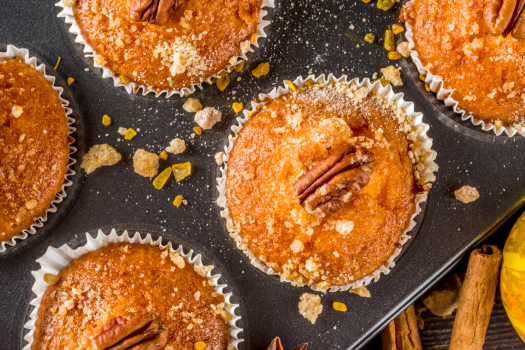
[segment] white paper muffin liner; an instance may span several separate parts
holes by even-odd
[[[225,305],[224,309],[232,315],[232,319],[229,321],[230,335],[230,343],[238,349],[240,343],[244,341],[238,334],[244,330],[236,324],[242,317],[235,315],[235,311],[240,305],[231,303],[232,293],[224,293],[224,289],[228,286],[225,284],[219,284],[221,273],[212,274],[213,265],[204,266],[202,260],[202,256],[191,250],[186,254],[181,244],[175,249],[170,242],[164,245],[162,243],[162,236],[155,240],[149,233],[143,239],[138,231],[131,237],[126,230],[119,236],[114,228],[110,232],[107,236],[102,230],[99,230],[96,238],[92,238],[90,234],[86,233],[87,243],[77,249],[73,249],[66,244],[58,248],[49,247],[44,255],[36,260],[41,266],[39,270],[31,272],[35,280],[32,289],[36,296],[30,303],[34,308],[30,315],[30,319],[25,323],[24,328],[30,330],[24,337],[27,343],[22,350],[30,350],[32,345],[36,319],[38,310],[45,291],[49,285],[44,280],[44,274],[48,273],[56,275],[67,265],[72,261],[89,252],[94,251],[111,243],[134,243],[145,244],[158,247],[162,249],[168,248],[170,252],[178,252],[188,264],[199,266],[207,269],[207,278],[212,281],[212,285],[216,292],[224,296],[225,301]]]
[[[66,195],[65,188],[73,184],[69,177],[77,173],[71,169],[76,162],[73,156],[77,149],[71,145],[74,141],[69,144],[70,148],[68,167],[68,171],[65,175],[64,181],[61,187],[61,191],[56,193],[57,198],[50,203],[50,208],[45,211],[43,216],[39,217],[36,222],[27,229],[24,230],[19,234],[6,241],[0,241],[0,253],[5,252],[7,245],[12,246],[16,245],[17,240],[25,240],[28,236],[37,233],[36,229],[42,227],[47,220],[49,213],[53,213],[57,211],[57,205],[62,202]],[[72,109],[67,107],[70,102],[61,97],[64,88],[55,85],[55,77],[51,75],[47,75],[45,71],[45,64],[38,65],[37,58],[30,56],[28,49],[21,49],[11,45],[7,45],[6,52],[0,52],[0,59],[11,58],[20,58],[27,64],[34,66],[38,71],[42,73],[47,81],[52,85],[53,89],[57,92],[59,97],[66,112],[66,116],[68,120],[68,125],[70,129],[69,136],[73,137],[72,134],[77,130],[73,126],[75,120],[70,116]]]
[[[451,107],[454,112],[460,115],[462,121],[470,120],[474,126],[480,126],[482,130],[487,131],[492,130],[497,137],[504,132],[510,137],[511,137],[518,133],[525,137],[525,127],[518,125],[505,125],[497,126],[492,123],[477,118],[473,115],[468,114],[463,110],[458,108],[458,101],[452,98],[453,89],[445,89],[443,80],[441,76],[432,74],[429,69],[424,66],[418,56],[418,53],[415,49],[415,45],[413,38],[412,26],[408,22],[405,22],[406,27],[406,31],[405,35],[409,43],[410,54],[416,66],[419,73],[426,76],[425,81],[429,86],[431,91],[435,93],[437,98],[443,101],[447,107]],[[411,0],[406,3],[407,7],[411,8],[415,1]]]
[[[368,78],[361,81],[357,78],[349,80],[345,74],[338,79],[331,74],[326,79],[324,74],[316,78],[313,74],[303,79],[301,75],[293,82],[296,86],[304,87],[306,81],[311,79],[316,83],[343,83],[349,86],[354,82],[358,88],[364,87],[368,88],[370,92],[378,96],[385,96],[390,101],[395,101],[397,107],[403,109],[406,114],[415,118],[414,126],[420,130],[417,137],[422,150],[430,151],[433,156],[426,159],[425,165],[426,173],[420,175],[432,177],[432,173],[438,169],[434,161],[436,153],[431,150],[432,140],[426,134],[430,126],[422,121],[423,113],[415,112],[413,103],[404,101],[402,93],[395,94],[389,84],[384,88],[378,80],[372,84]],[[249,120],[249,113],[257,110],[258,103],[251,102],[252,111],[243,110],[244,117],[237,117],[238,124],[231,127],[234,134],[228,136],[229,143],[224,149],[223,161],[224,165],[220,168],[221,176],[217,179],[219,196],[216,203],[222,208],[221,216],[225,219],[230,236],[235,240],[237,248],[244,252],[248,257],[253,265],[268,275],[279,275],[276,271],[266,265],[257,258],[247,247],[246,241],[241,237],[234,225],[228,209],[226,194],[227,164],[231,150],[243,126]],[[342,285],[329,287],[329,292],[345,291],[367,285],[373,280],[377,281],[383,272],[386,276],[395,265],[395,258],[403,251],[400,246],[388,260],[388,267],[382,266],[372,273],[358,280]],[[412,216],[408,227],[400,237],[398,242],[402,247],[411,237],[408,233],[417,225],[414,219],[421,211],[420,203],[427,201],[427,193],[416,194],[415,203],[415,212]],[[285,81],[282,87],[275,88],[268,94],[259,94],[260,101],[277,98],[292,91]],[[309,287],[315,291],[326,291],[311,284]],[[294,286],[298,285],[294,282],[281,277],[281,281],[289,282]]]
[[[201,91],[204,88],[202,83],[214,84],[212,78],[220,78],[220,73],[224,71],[230,72],[240,59],[248,60],[246,53],[241,50],[241,54],[237,58],[237,62],[231,65],[226,69],[220,71],[215,75],[209,77],[199,84],[193,84],[190,86],[179,89],[164,89],[157,92],[155,88],[144,85],[131,82],[127,84],[122,84],[118,76],[104,66],[99,65],[93,62],[94,66],[103,70],[102,78],[111,78],[115,87],[119,87],[123,86],[129,94],[138,94],[141,89],[143,97],[148,94],[153,93],[155,97],[160,97],[164,93],[166,99],[177,93],[180,97],[187,96],[195,92],[198,87]],[[93,58],[97,54],[93,48],[85,41],[77,24],[73,12],[72,7],[66,7],[61,0],[54,5],[63,8],[57,17],[63,17],[66,23],[71,24],[69,32],[76,35],[75,43],[84,44],[84,56]],[[248,52],[254,52],[253,46],[259,48],[258,38],[264,38],[268,37],[264,30],[271,22],[262,19],[269,13],[263,8],[268,7],[275,8],[274,0],[263,0],[259,16],[259,21],[255,32],[256,42],[254,45],[251,39],[247,40],[250,44],[248,48]]]

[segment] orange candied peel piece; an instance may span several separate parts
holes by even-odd
[[[394,34],[392,30],[386,30],[385,33],[384,42],[384,46],[386,50],[391,51],[395,51],[396,47],[395,46],[395,39]]]
[[[368,3],[372,0],[361,0],[365,3]]]
[[[105,126],[109,126],[111,123],[111,117],[107,116],[109,115],[104,115],[102,118],[102,124]]]
[[[426,80],[426,76],[422,74],[421,75],[420,73],[419,78],[421,81],[425,81]]]
[[[428,92],[430,92],[430,87],[428,83],[426,83],[425,86],[425,90]]]
[[[45,273],[43,278],[44,282],[48,283],[50,285],[54,285],[59,282],[60,277],[54,275],[49,273]]]
[[[162,189],[165,184],[169,178],[172,172],[172,168],[170,167],[169,167],[165,169],[154,179],[153,184],[155,188],[159,190]]]
[[[119,79],[121,83],[125,85],[129,83],[129,79],[125,76],[123,75],[119,75]]]
[[[189,162],[185,162],[187,163],[176,164],[172,166],[176,181],[179,182],[191,175],[191,169],[192,171],[191,163]]]
[[[333,308],[337,311],[346,312],[347,310],[347,308],[345,304],[340,302],[334,302],[333,304]]]
[[[308,79],[305,83],[306,86],[311,86],[315,83],[314,82],[312,79]]]
[[[74,84],[72,83],[76,80],[74,78],[70,77],[68,77],[67,81],[68,85]]]
[[[181,195],[177,195],[174,200],[173,203],[173,205],[178,207],[182,205],[183,196]]]
[[[268,62],[262,62],[264,63],[260,63],[254,70],[252,70],[253,77],[254,76],[257,78],[261,78],[261,77],[266,75],[269,73],[269,69],[270,67]]]
[[[223,71],[220,73],[220,77],[221,78],[217,79],[216,84],[218,88],[220,91],[224,91],[229,84],[230,82],[230,78],[227,72]]]
[[[396,35],[404,31],[404,28],[402,26],[395,24],[392,25],[392,30],[395,35]]]
[[[374,35],[370,34],[366,34],[364,38],[364,40],[370,43],[373,43],[375,39]]]
[[[196,126],[193,128],[194,132],[198,135],[201,135],[202,133],[202,128],[198,126]]]
[[[393,7],[396,2],[395,0],[378,0],[377,5],[378,8],[384,11],[387,11]]]
[[[294,92],[298,91],[297,90],[297,88],[293,82],[289,80],[286,80],[286,83],[289,88]]]
[[[236,113],[238,113],[243,110],[243,105],[242,101],[241,103],[239,103],[236,102],[232,104],[233,111]]]
[[[388,54],[389,59],[392,60],[397,60],[401,58],[401,54],[399,52],[395,51],[390,51]]]
[[[380,81],[383,87],[387,87],[386,86],[391,84],[392,83],[388,80],[383,78],[380,78],[376,80]]]
[[[251,41],[253,44],[257,44],[257,39],[255,34],[254,32],[251,36]]]
[[[240,62],[236,64],[234,69],[238,72],[242,71],[242,70],[244,67],[245,62],[246,61],[242,60]]]
[[[166,151],[164,150],[159,154],[159,158],[165,160],[168,158],[168,155]]]
[[[129,140],[133,139],[137,134],[137,133],[134,129],[130,128],[128,130],[127,128],[125,135],[124,134],[124,139]]]
[[[58,67],[60,63],[62,58],[59,56],[56,64],[54,67],[54,69],[55,71]]]

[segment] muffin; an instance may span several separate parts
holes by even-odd
[[[463,109],[467,115],[494,125],[497,129],[502,126],[513,126],[520,131],[525,121],[525,79],[523,74],[525,67],[523,56],[525,49],[525,39],[517,39],[511,35],[505,36],[494,36],[484,19],[484,0],[432,1],[414,0],[411,9],[402,10],[407,14],[406,18],[411,27],[413,47],[422,66],[427,68],[432,74],[442,77],[444,89],[453,89],[452,98],[458,102],[458,108]]]
[[[84,40],[96,54],[94,58],[95,64],[105,67],[118,76],[123,84],[131,82],[151,88],[162,89],[179,89],[201,83],[237,62],[237,57],[248,51],[252,37],[256,33],[263,0],[232,0],[226,5],[220,0],[198,0],[170,1],[175,4],[168,9],[163,9],[163,4],[171,2],[124,0],[77,0],[66,1],[64,5],[72,5],[74,19]],[[160,4],[158,8],[150,9],[155,4]],[[138,6],[151,3],[150,7]]]
[[[188,263],[180,253],[147,244],[122,242],[110,244],[82,255],[69,263],[55,276],[47,274],[43,278],[50,284],[45,290],[38,308],[31,350],[55,348],[72,349],[107,349],[128,344],[147,343],[150,349],[185,349],[202,348],[218,350],[236,349],[231,343],[228,322],[232,317],[225,309],[225,297],[213,288],[214,282],[206,277],[207,269],[201,265]]]
[[[68,168],[70,148],[69,143],[73,140],[67,135],[70,131],[65,110],[57,93],[41,72],[16,57],[15,59],[0,59],[0,213],[0,241],[8,241],[37,222],[38,218],[43,216],[55,199],[55,194],[61,190]]]
[[[385,267],[390,267],[389,261],[397,254],[420,200],[424,200],[434,178],[433,172],[437,167],[433,162],[436,153],[429,149],[430,140],[425,136],[426,126],[397,106],[398,101],[389,101],[383,94],[370,93],[369,86],[333,81],[325,83],[320,79],[318,84],[309,79],[303,87],[292,85],[294,92],[266,101],[263,107],[251,113],[247,120],[238,133],[228,158],[225,174],[225,187],[218,202],[226,209],[222,213],[229,221],[230,232],[238,241],[238,247],[242,249],[267,273],[270,267],[284,279],[299,285],[305,284],[323,290],[332,287],[349,286]]]

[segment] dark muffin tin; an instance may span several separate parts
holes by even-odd
[[[396,20],[400,4],[386,13],[376,8],[375,2],[349,1],[277,0],[275,9],[270,9],[272,24],[266,28],[268,36],[248,63],[251,69],[261,62],[270,62],[270,75],[256,80],[247,69],[235,76],[226,90],[205,89],[194,94],[204,105],[219,108],[223,113],[223,121],[192,140],[193,115],[181,109],[185,99],[167,100],[131,95],[100,78],[79,54],[62,18],[57,17],[59,8],[49,1],[25,0],[4,0],[0,20],[0,41],[26,48],[53,67],[59,55],[62,59],[57,71],[63,82],[71,76],[77,81],[66,89],[68,101],[76,101],[75,118],[84,126],[77,130],[77,161],[95,144],[108,143],[122,153],[124,159],[115,166],[101,168],[86,177],[83,171],[74,177],[73,193],[35,236],[0,254],[0,348],[8,350],[20,349],[25,345],[23,325],[31,306],[33,278],[30,271],[40,268],[36,261],[51,246],[60,246],[78,239],[80,244],[86,232],[95,233],[98,228],[148,232],[181,241],[196,248],[212,261],[220,262],[220,267],[241,305],[245,340],[242,349],[266,349],[274,336],[280,336],[286,349],[305,341],[314,349],[356,349],[362,346],[452,267],[470,247],[492,233],[518,206],[525,194],[525,164],[522,159],[525,143],[524,137],[496,136],[464,121],[426,91],[411,60],[389,61],[383,46],[384,31]],[[366,299],[347,292],[329,293],[321,297],[324,309],[314,326],[299,314],[297,304],[302,293],[311,291],[307,288],[296,288],[265,275],[255,268],[234,245],[226,231],[215,202],[217,168],[213,155],[223,148],[235,118],[231,105],[235,101],[248,105],[252,98],[298,76],[330,74],[364,78],[391,64],[401,65],[404,85],[393,90],[405,93],[405,100],[415,102],[415,110],[424,113],[424,122],[430,124],[429,136],[434,140],[433,149],[439,153],[436,162],[441,168],[411,237],[392,272],[369,285],[372,298]],[[134,173],[130,156],[138,147],[159,153],[175,136],[184,139],[188,146],[185,152],[161,162],[161,169],[172,164],[190,161],[194,167],[192,176],[180,183],[170,180],[162,191],[155,190],[150,180]],[[453,191],[464,185],[477,187],[482,197],[467,206],[454,199]],[[140,132],[132,141],[122,141],[118,127],[133,127]],[[185,206],[175,208],[171,201],[180,193],[190,202]],[[346,313],[336,312],[331,305],[333,301],[343,302],[349,307]],[[105,113],[113,118],[112,126],[105,127],[100,122]],[[364,42],[364,35],[375,34],[375,44]]]

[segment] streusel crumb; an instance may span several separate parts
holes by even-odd
[[[201,103],[198,99],[190,98],[189,97],[185,103],[184,102],[183,108],[188,112],[197,112],[203,109],[203,107]]]
[[[166,148],[166,151],[170,153],[177,154],[183,153],[186,148],[185,142],[181,139],[180,138],[176,138],[170,141],[170,146]]]
[[[402,86],[403,84],[400,74],[400,68],[398,69],[391,65],[387,67],[380,70],[386,80],[388,80],[395,86]]]
[[[221,121],[222,115],[222,113],[216,109],[214,108],[208,107],[196,113],[195,117],[195,121],[198,125],[204,129],[211,129],[215,123]]]
[[[98,168],[102,166],[108,166],[116,164],[122,158],[121,154],[112,147],[107,144],[102,144],[98,145],[95,145],[90,149],[88,153],[84,155],[82,161],[81,168],[85,169],[86,173],[89,174]]]
[[[152,177],[157,175],[159,166],[159,156],[153,153],[148,152],[143,149],[138,149],[133,157],[133,162],[134,170],[136,173],[145,177]]]
[[[454,192],[456,199],[466,204],[467,204],[476,200],[480,197],[479,193],[475,187],[470,187],[472,186],[465,185],[459,189]]]
[[[225,154],[224,152],[219,152],[214,155],[215,160],[216,164],[219,165],[219,166],[224,164],[223,158]]]
[[[307,319],[314,325],[319,314],[321,314],[323,307],[321,304],[321,300],[320,296],[313,294],[307,293],[301,294],[299,305],[299,311],[301,315]]]

